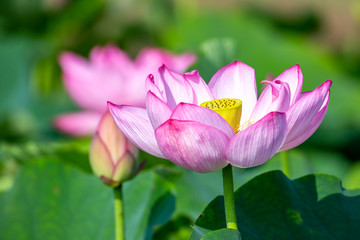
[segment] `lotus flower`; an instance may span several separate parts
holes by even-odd
[[[130,142],[125,137],[116,125],[112,117],[108,111],[106,111],[99,123],[93,137],[90,147],[89,155],[90,159],[90,164],[95,174],[107,185],[114,187],[119,185],[123,182],[135,176],[139,169],[139,165],[136,159],[139,150]]]
[[[165,63],[171,69],[177,72],[183,72],[195,61],[195,56],[191,54],[175,55],[159,49],[151,48],[143,49],[135,61],[133,61],[122,51],[115,46],[111,45],[103,47],[94,47],[91,52],[89,61],[71,52],[66,52],[62,53],[59,60],[63,73],[64,84],[68,92],[77,105],[84,109],[82,112],[70,113],[58,116],[55,120],[55,127],[65,133],[70,135],[81,136],[92,135],[102,115],[107,108],[106,102],[109,100],[118,104],[129,104],[137,106],[145,106],[146,92],[144,84],[146,78],[149,73],[156,73],[158,67]]]
[[[254,69],[243,63],[237,61],[222,68],[213,76],[208,85],[204,81],[196,70],[182,75],[172,71],[165,66],[160,67],[158,77],[149,75],[146,81],[147,94],[146,109],[140,107],[121,105],[109,104],[109,109],[118,126],[127,138],[144,151],[161,158],[166,158],[182,167],[202,173],[216,171],[223,168],[230,163],[234,166],[244,168],[256,166],[264,163],[276,153],[298,146],[313,134],[322,121],[326,112],[329,100],[331,81],[326,81],[313,91],[301,93],[303,78],[300,68],[296,65],[286,70],[272,81],[264,81],[267,85],[258,100]]]

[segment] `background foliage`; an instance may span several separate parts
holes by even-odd
[[[304,91],[312,90],[327,79],[334,80],[327,115],[317,132],[304,144],[288,152],[291,163],[291,178],[297,178],[310,173],[327,173],[342,179],[344,188],[353,189],[360,187],[360,157],[358,149],[360,138],[360,112],[357,107],[360,100],[360,58],[359,43],[360,7],[358,1],[328,1],[317,4],[310,1],[267,1],[216,1],[154,0],[150,1],[82,0],[73,1],[67,0],[3,0],[0,11],[0,239],[21,239],[76,239],[80,239],[76,233],[87,231],[82,239],[109,239],[112,234],[112,193],[91,174],[87,153],[90,139],[72,139],[53,130],[52,119],[56,114],[77,109],[65,91],[61,79],[61,73],[57,60],[60,52],[68,49],[86,57],[92,46],[113,42],[134,57],[142,47],[149,46],[163,47],[178,53],[190,50],[198,55],[198,62],[190,69],[197,69],[206,82],[221,67],[235,60],[240,60],[255,68],[258,82],[272,75],[276,76],[294,64],[299,64],[304,74]],[[213,198],[221,193],[221,173],[199,174],[183,170],[164,160],[156,159],[144,153],[140,157],[147,160],[147,167],[134,181],[127,183],[126,217],[128,222],[137,222],[136,231],[128,226],[127,236],[131,239],[187,239],[192,231],[190,225]],[[235,169],[235,184],[237,188],[260,173],[280,168],[280,156],[276,155],[266,164],[254,169]]]

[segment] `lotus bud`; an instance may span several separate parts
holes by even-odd
[[[90,156],[90,164],[95,175],[96,175],[107,185],[113,187],[119,186],[123,182],[130,179],[135,176],[139,169],[139,165],[137,160],[138,150],[122,133],[115,123],[110,113],[106,111],[98,125],[90,146],[89,158]]]

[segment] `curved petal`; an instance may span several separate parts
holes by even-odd
[[[215,128],[198,122],[190,121],[186,121],[170,119],[158,128],[156,129],[155,134],[157,140],[160,148],[164,155],[171,161],[187,169],[193,170],[200,173],[213,172],[223,168],[228,164],[225,158],[225,150],[229,140],[228,136],[221,131]]]
[[[84,92],[87,92],[87,87],[86,82],[81,79],[92,79],[92,73],[90,65],[87,60],[73,53],[69,52],[62,52],[59,58],[59,63],[62,70],[63,79],[64,81],[64,85],[67,91],[74,101],[81,107],[94,110],[92,107],[92,102],[85,96]]]
[[[84,82],[83,85],[91,83],[92,91],[86,91],[90,93],[87,97],[93,99],[97,102],[103,102],[102,107],[106,109],[106,102],[109,101],[124,105],[133,105],[141,107],[145,106],[146,93],[144,84],[148,72],[144,72],[136,68],[133,62],[123,50],[112,44],[108,44],[104,46],[95,46],[90,53],[90,61],[93,78],[97,81],[93,83],[88,82]],[[102,94],[99,94],[99,89],[101,89]]]
[[[150,73],[146,79],[145,83],[145,87],[147,92],[150,91],[163,101],[165,101],[164,97],[163,96],[163,92],[161,92],[157,85],[155,83],[154,76],[151,74]]]
[[[279,75],[275,80],[280,80],[280,81],[288,83],[290,88],[291,98],[291,105],[293,105],[298,98],[302,88],[303,79],[303,75],[299,65],[294,65],[294,66],[286,70]]]
[[[174,58],[171,59],[173,60],[171,64],[172,65],[169,65],[166,61],[165,64],[170,66],[171,69],[172,69],[176,72],[184,73],[191,65],[193,65],[197,58],[196,55],[195,55],[191,53],[183,53],[185,54],[178,55]]]
[[[199,122],[216,128],[223,132],[230,138],[231,138],[235,135],[234,131],[227,121],[214,111],[207,108],[198,106],[193,104],[181,103],[175,108],[170,118],[180,120],[189,120]]]
[[[329,91],[329,89],[332,83],[330,80],[328,80],[314,90],[301,97],[294,105],[290,107],[286,114],[287,115],[288,131],[287,136],[285,142],[289,143],[293,141],[304,133],[308,128],[310,124],[318,113],[324,102]]]
[[[88,71],[89,65],[86,59],[74,53],[65,51],[60,54],[59,59],[59,63],[65,75],[71,75],[75,74],[84,75],[88,75]]]
[[[120,104],[128,104],[140,106],[144,106],[146,94],[144,84],[147,73],[136,71],[132,63],[122,51],[114,46],[109,45],[104,47],[95,46],[90,53],[90,62],[75,54],[66,52],[60,55],[59,61],[62,69],[65,88],[74,101],[81,107],[87,109],[97,111],[105,111],[107,108],[107,101],[111,101]]]
[[[268,86],[264,90],[260,96],[257,102],[251,115],[251,121],[257,121],[262,118],[267,114],[271,112],[286,112],[290,105],[290,91],[289,86],[286,82],[282,82],[278,80],[272,82],[268,81],[262,81],[262,83],[268,83]]]
[[[97,127],[96,132],[100,137],[107,148],[114,164],[116,164],[116,162],[124,153],[127,149],[126,147],[128,143],[128,141],[124,135],[117,126],[112,116],[109,111],[106,111],[102,117]]]
[[[289,142],[285,142],[279,151],[283,151],[288,150],[297,146],[301,144],[314,134],[313,133],[317,130],[324,118],[327,110],[329,100],[330,92],[331,91],[329,91],[326,97],[323,105],[319,112],[317,113],[315,117],[304,132],[300,133],[302,134],[293,140],[294,141]]]
[[[155,137],[154,130],[147,115],[146,110],[141,108],[130,106],[119,106],[108,102],[108,106],[109,110],[113,117],[117,125],[126,137],[136,146],[142,150],[152,155],[162,158],[164,158],[164,156],[161,152],[157,144]]]
[[[62,68],[63,74],[64,86],[71,97],[80,107],[95,111],[106,111],[106,104],[107,100],[110,100],[118,102],[119,96],[123,97],[132,96],[128,92],[123,90],[121,73],[115,69],[110,70],[102,69],[93,66],[89,63],[79,61],[80,58],[73,54],[65,54],[67,53],[61,55],[60,60],[60,64]]]
[[[161,85],[158,85],[159,89],[164,92],[163,95],[166,100],[166,102],[171,109],[174,109],[179,102],[194,103],[194,92],[189,82],[181,75],[168,69],[164,64],[163,66],[159,68],[159,75],[163,86],[163,90]]]
[[[256,166],[264,163],[276,153],[282,144],[285,138],[287,125],[286,124],[286,118],[285,113],[273,112],[268,114],[260,120],[237,134],[230,142],[227,148],[226,153],[227,158],[230,163],[235,166],[244,168]]]
[[[146,105],[148,116],[153,127],[155,129],[169,119],[172,113],[172,110],[160,99],[153,93],[150,90],[147,94]]]
[[[176,55],[169,52],[161,49],[151,48],[144,48],[138,55],[136,62],[137,67],[144,69],[151,70],[147,73],[153,73],[154,70],[163,64],[164,64],[170,69],[176,72],[182,73],[191,65],[193,64],[196,59],[195,55],[187,53],[180,55]]]
[[[129,179],[134,176],[137,170],[137,165],[138,165],[134,155],[130,152],[126,151],[118,160],[116,165],[114,166],[111,178],[113,180],[121,183],[126,180]]]
[[[96,175],[100,177],[103,176],[107,178],[111,178],[114,166],[113,160],[111,159],[111,155],[108,149],[98,133],[95,133],[91,142],[89,153],[90,164],[92,169],[95,174]]]
[[[54,125],[57,129],[66,134],[76,136],[89,136],[93,134],[101,118],[101,113],[95,112],[79,112],[77,113],[71,113],[57,116],[54,121]]]
[[[116,46],[112,44],[108,44],[104,46],[96,46],[91,50],[89,58],[93,67],[97,67],[106,69],[111,68],[115,68],[119,70],[120,71],[129,71],[129,69],[133,69],[135,67],[134,66],[131,60],[127,55],[126,53]]]
[[[252,111],[256,103],[257,99],[257,93],[255,75],[254,69],[247,65],[236,60],[235,62],[226,66],[221,69],[213,76],[208,85],[215,99],[228,98],[234,98],[242,100],[242,112],[241,125],[249,119]]]
[[[197,70],[191,71],[193,72],[183,74],[184,78],[189,82],[193,89],[195,93],[195,99],[194,104],[200,105],[202,103],[208,101],[214,100],[214,98],[211,93],[210,90],[205,82],[199,75],[198,71]]]

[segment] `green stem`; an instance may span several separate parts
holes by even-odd
[[[281,160],[282,170],[284,174],[288,177],[290,177],[290,166],[288,158],[288,154],[287,151],[283,151],[282,153],[281,151]]]
[[[114,189],[114,203],[115,223],[115,240],[123,240],[125,239],[124,224],[123,202],[122,189],[122,185],[119,186],[112,189]]]
[[[225,210],[225,214],[227,226],[227,228],[238,230],[237,225],[234,196],[233,179],[232,167],[230,163],[229,165],[224,168],[223,168],[222,172],[223,178],[224,200]]]

